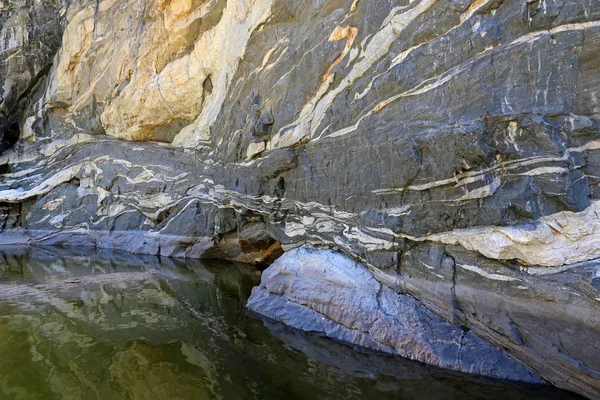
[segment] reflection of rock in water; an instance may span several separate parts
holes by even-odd
[[[554,399],[564,399],[565,393],[558,393],[552,388],[548,386],[532,385],[492,379],[474,375],[466,375],[401,358],[381,355],[363,348],[351,347],[324,337],[312,335],[264,318],[260,318],[271,333],[291,349],[298,350],[330,373],[371,380],[374,389],[392,394],[403,394],[416,399],[436,399],[444,392],[444,398],[496,398],[531,399],[535,398]],[[481,388],[484,384],[486,388],[486,397],[481,397]]]
[[[160,349],[140,342],[134,342],[125,350],[115,355],[109,369],[111,382],[120,388],[119,390],[126,398],[143,400],[150,399],[173,399],[190,398],[205,399],[210,398],[207,392],[203,391],[204,381],[201,375],[193,376],[184,373],[179,369],[177,364],[170,362]]]
[[[211,269],[221,274],[218,281],[232,297],[219,295],[217,286],[213,285],[214,275],[198,262],[186,263],[176,260],[164,262],[155,257],[138,257],[127,254],[100,254],[67,256],[59,251],[36,249],[18,249],[12,253],[3,255],[4,263],[0,263],[0,276],[7,277],[6,268],[20,267],[21,274],[12,274],[0,291],[0,309],[13,311],[0,313],[0,343],[6,344],[2,328],[18,333],[15,337],[19,340],[21,359],[14,367],[15,374],[0,376],[1,387],[31,395],[30,382],[13,379],[24,370],[37,371],[36,384],[65,399],[98,398],[150,398],[154,399],[189,398],[207,398],[207,390],[217,394],[216,378],[219,374],[212,365],[218,360],[219,346],[209,342],[217,340],[226,343],[229,339],[228,326],[223,316],[229,307],[237,311],[241,310],[251,287],[257,283],[258,276],[243,266],[217,265]],[[213,352],[201,361],[199,347],[178,341],[196,337],[207,342]],[[0,372],[6,364],[1,359],[10,359],[11,346],[7,346],[0,355]],[[129,341],[144,337],[149,342]],[[49,394],[44,394],[39,398],[54,398]]]
[[[359,353],[346,346],[321,338],[267,325],[247,312],[245,305],[251,289],[261,278],[255,269],[228,263],[204,263],[98,252],[71,255],[60,250],[25,249],[0,255],[0,399],[54,400],[109,399],[264,399],[431,398],[447,397],[464,399],[503,398],[507,394],[519,398],[516,387],[530,399],[567,398],[563,392],[496,383],[440,373],[422,365],[391,358]],[[5,271],[10,262],[11,271],[21,270],[20,275]]]

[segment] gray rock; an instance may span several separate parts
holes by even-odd
[[[436,315],[492,343],[548,381],[591,398],[600,397],[598,261],[599,257],[600,135],[600,3],[596,1],[437,1],[433,0],[290,2],[280,0],[218,1],[187,8],[161,0],[61,1],[0,0],[0,152],[0,239],[0,243],[99,247],[163,256],[205,257],[223,242],[229,256],[238,257],[242,242],[253,240],[252,226],[261,225],[261,243],[280,243],[285,250],[309,244],[335,249],[365,264],[379,285],[415,298]],[[359,315],[355,323],[372,322],[372,317]],[[265,301],[285,301],[265,295]]]
[[[22,119],[24,112],[30,105],[32,100],[37,100],[39,90],[43,89],[47,75],[52,65],[52,60],[61,43],[62,27],[61,15],[62,7],[66,5],[67,1],[59,0],[53,1],[11,0],[1,0],[0,5],[0,154],[9,148],[18,141],[23,123]]]
[[[539,376],[471,332],[463,330],[459,325],[447,323],[411,297],[399,294],[378,282],[364,266],[339,253],[329,250],[299,248],[287,252],[264,272],[260,286],[254,288],[246,307],[264,316],[302,330],[319,333],[344,342],[391,354],[398,354],[404,357],[440,367],[497,378],[517,380],[528,382],[542,382]]]

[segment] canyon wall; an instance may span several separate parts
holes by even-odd
[[[0,243],[98,247],[172,257],[221,257],[265,264],[287,251],[265,274],[249,303],[254,311],[301,329],[293,310],[308,318],[316,312],[328,321],[316,331],[341,340],[467,372],[532,381],[544,380],[594,399],[600,396],[600,135],[600,3],[595,0],[394,0],[289,1],[285,0],[0,0]],[[397,335],[410,327],[448,335],[446,348],[429,347],[427,357]],[[497,368],[459,359],[467,342],[481,350],[494,346],[506,359],[491,361]],[[330,306],[318,311],[319,295],[307,290],[321,280],[338,297],[325,299]],[[352,301],[354,284],[369,299],[379,299],[384,289],[386,305]],[[373,329],[374,314],[392,322],[384,329]],[[435,323],[410,325],[410,313]],[[349,266],[360,269],[360,278],[344,275]],[[356,310],[356,321],[344,321],[346,311]],[[319,264],[331,273],[315,274]],[[449,349],[460,350],[451,363]],[[404,318],[389,310],[405,309]],[[298,267],[300,257],[312,266]],[[277,273],[291,267],[297,274]]]

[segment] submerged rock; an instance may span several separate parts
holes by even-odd
[[[254,289],[246,307],[264,316],[302,330],[318,333],[348,343],[387,353],[394,354],[440,367],[497,378],[540,383],[540,377],[473,333],[457,324],[449,324],[411,297],[399,294],[378,282],[364,266],[335,251],[300,248],[289,251],[264,271],[260,285]]]

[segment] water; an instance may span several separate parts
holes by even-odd
[[[11,249],[0,254],[0,399],[258,399],[568,399],[577,397],[547,386],[524,385],[454,374],[398,358],[365,353],[327,339],[295,331],[262,320],[244,308],[251,289],[260,281],[260,273],[251,267],[218,262],[182,261],[82,250],[77,254],[55,249]]]

